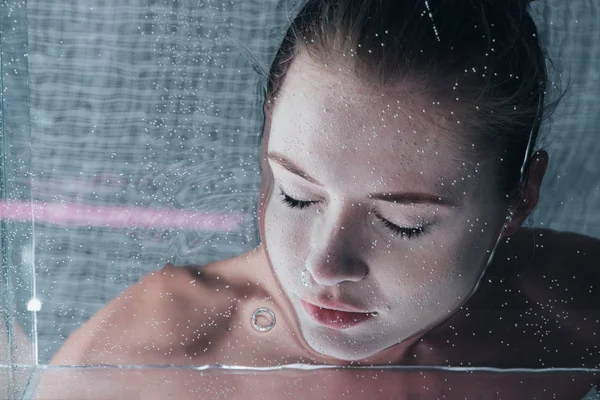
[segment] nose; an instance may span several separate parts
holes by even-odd
[[[368,273],[368,268],[356,250],[361,247],[357,241],[360,240],[359,224],[351,223],[341,224],[342,220],[349,221],[348,214],[345,219],[341,214],[333,217],[328,221],[325,217],[320,224],[316,224],[312,232],[312,245],[305,266],[316,283],[327,286],[335,285],[344,281],[358,282],[366,277]]]

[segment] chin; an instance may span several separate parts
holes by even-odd
[[[309,341],[309,345],[316,351],[323,355],[344,361],[359,361],[376,354],[382,350],[362,347],[358,344],[352,345],[352,343],[342,343],[324,342],[321,340],[315,343]]]
[[[386,348],[385,346],[379,347],[374,346],[373,339],[373,335],[366,332],[362,334],[357,333],[349,334],[348,330],[340,331],[328,328],[302,324],[302,334],[307,344],[315,351],[322,355],[345,361],[358,361],[374,355]]]

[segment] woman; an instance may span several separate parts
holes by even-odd
[[[294,20],[271,67],[265,105],[266,120],[262,144],[263,178],[259,200],[260,246],[250,253],[204,266],[166,267],[145,277],[111,302],[70,337],[51,363],[66,365],[113,364],[231,364],[261,367],[295,363],[338,365],[442,365],[511,368],[599,368],[600,360],[598,241],[581,235],[519,227],[535,206],[549,157],[544,151],[532,152],[547,106],[544,101],[547,78],[544,55],[525,0],[398,1],[310,0]],[[502,392],[508,398],[527,398],[521,382],[477,389],[472,378],[454,386],[446,379],[428,385],[439,396]],[[556,377],[527,389],[561,398],[582,398],[597,378],[560,380]],[[400,386],[394,376],[373,388],[417,393],[424,386],[409,379]],[[147,395],[158,395],[149,379],[144,384]],[[276,318],[261,330],[262,317]],[[268,308],[262,316],[255,310]]]

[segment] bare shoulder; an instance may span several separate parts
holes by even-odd
[[[516,251],[521,254],[524,268],[518,273],[517,290],[525,296],[529,314],[537,316],[540,327],[544,326],[547,335],[550,329],[553,333],[550,341],[556,354],[563,353],[555,362],[555,366],[561,364],[580,367],[600,367],[600,356],[597,350],[600,327],[600,259],[600,240],[579,234],[542,229],[525,229],[514,238]]]
[[[570,299],[570,304],[582,306],[600,305],[600,240],[589,236],[568,232],[563,232],[546,229],[522,229],[511,238],[514,254],[520,256],[524,267],[521,272],[521,281],[528,292],[535,296],[550,296]]]
[[[175,266],[168,264],[160,270],[149,273],[110,302],[81,327],[71,335],[49,364],[71,366],[104,364],[113,365],[201,365],[223,356],[223,349],[230,349],[231,331],[241,332],[234,324],[238,324],[244,305],[240,299],[263,298],[267,295],[262,287],[248,284],[246,275],[238,271],[250,270],[246,255],[201,266],[193,265]],[[90,398],[107,391],[107,381],[113,396],[124,398],[132,395],[137,398],[143,391],[143,398],[163,398],[181,393],[184,399],[186,383],[185,375],[173,376],[171,387],[164,387],[164,369],[145,370],[143,377],[133,374],[113,374],[110,369],[93,369],[84,370],[66,369],[48,369],[41,376],[36,395],[40,399],[54,398],[67,399]],[[249,334],[242,333],[246,339]]]
[[[114,364],[164,364],[164,360],[180,355],[184,356],[187,350],[200,346],[203,340],[211,340],[211,326],[225,327],[227,322],[227,312],[223,308],[223,300],[209,291],[219,289],[210,284],[219,279],[197,267],[191,266],[178,267],[168,264],[160,270],[149,273],[110,302],[81,327],[73,333],[52,360],[50,364],[69,365]]]
[[[430,333],[427,340],[441,350],[436,361],[460,365],[493,366],[501,368],[544,368],[553,367],[576,368],[596,368],[600,366],[600,354],[597,350],[600,327],[600,262],[600,241],[587,236],[544,229],[521,229],[499,246],[490,266],[481,280],[480,285],[467,304],[450,319]],[[477,347],[482,351],[471,351]]]

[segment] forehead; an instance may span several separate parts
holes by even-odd
[[[284,80],[276,102],[274,112],[280,110],[288,111],[295,108],[298,117],[305,117],[316,122],[334,125],[339,122],[336,117],[348,123],[363,123],[354,125],[354,129],[377,129],[382,132],[395,132],[394,141],[401,142],[412,133],[424,139],[438,138],[442,136],[466,136],[455,125],[460,115],[464,117],[466,111],[462,105],[453,105],[451,110],[421,87],[408,79],[383,88],[376,89],[362,83],[353,75],[348,66],[341,63],[331,64],[315,61],[305,52],[300,52],[294,59]]]
[[[408,83],[376,91],[361,84],[343,66],[321,64],[314,61],[305,53],[300,53],[291,65],[276,101],[272,116],[269,151],[276,151],[288,155],[304,167],[318,172],[317,175],[334,175],[338,182],[343,181],[342,176],[367,171],[376,179],[385,178],[393,182],[411,182],[411,186],[436,186],[459,179],[465,171],[461,152],[453,138],[459,132],[452,132],[450,113],[446,117],[437,103]]]

